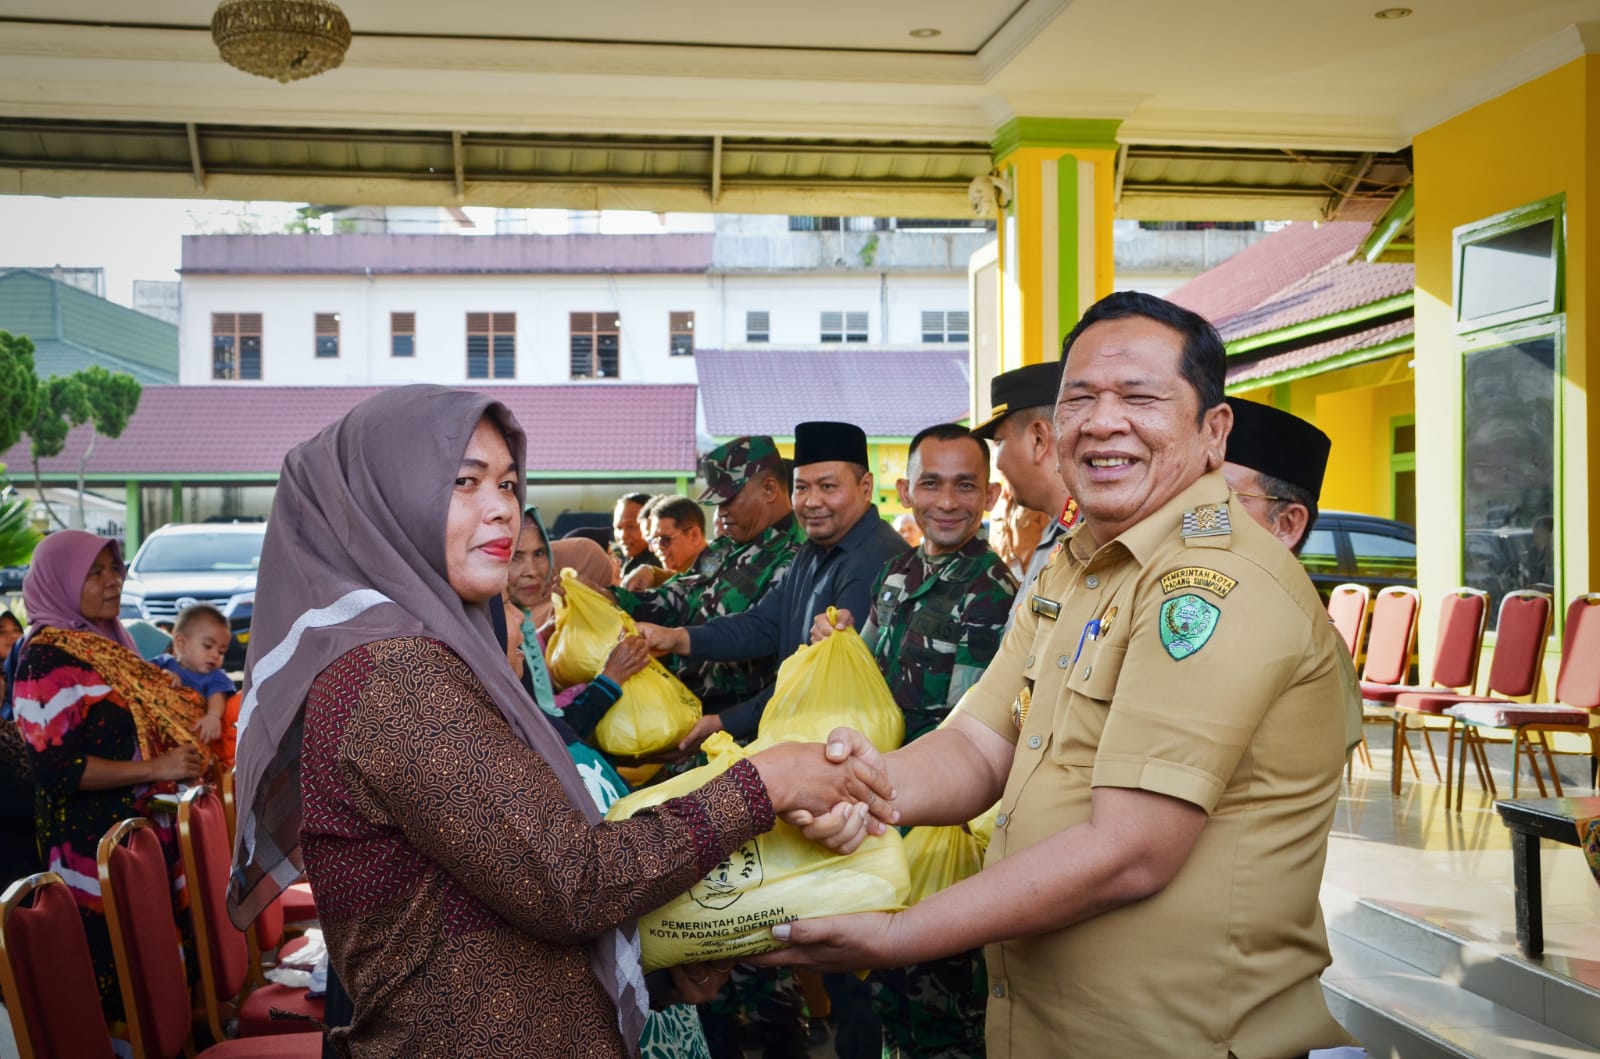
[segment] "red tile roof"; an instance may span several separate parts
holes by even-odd
[[[1371,263],[1357,261],[1331,264],[1285,287],[1254,308],[1232,317],[1218,329],[1225,342],[1299,325],[1408,293],[1414,289],[1415,269],[1411,263]]]
[[[186,274],[304,274],[365,273],[393,274],[692,273],[709,271],[712,261],[713,234],[561,235],[448,236],[371,234],[319,235],[212,235],[183,237],[181,271]]]
[[[942,351],[783,350],[741,351],[695,350],[707,432],[718,437],[757,434],[791,437],[795,423],[816,419],[852,422],[874,437],[909,437],[928,425],[962,419],[970,413],[969,354],[965,346]]]
[[[87,469],[91,479],[199,474],[215,475],[277,473],[287,451],[378,390],[368,387],[156,386],[144,388],[138,410],[119,439],[98,438]],[[509,406],[529,434],[529,473],[536,479],[540,472],[695,472],[695,385],[613,385],[601,383],[554,386],[477,387]],[[92,432],[80,427],[70,433],[63,453],[40,463],[45,473],[74,473]],[[17,479],[31,473],[27,439],[0,456]]]
[[[1296,222],[1284,227],[1171,292],[1168,299],[1206,317],[1228,338],[1227,326],[1233,318],[1256,307],[1294,283],[1335,262],[1344,261],[1359,245],[1372,225],[1365,222],[1331,222],[1319,224]]]
[[[1235,358],[1230,358],[1225,383],[1229,388],[1298,368],[1309,367],[1355,351],[1373,348],[1412,334],[1414,330],[1414,319],[1406,318],[1326,341],[1269,355],[1252,361],[1237,362]]]

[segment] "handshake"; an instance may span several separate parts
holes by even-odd
[[[838,853],[853,852],[868,835],[880,835],[900,819],[894,806],[895,790],[885,759],[866,737],[852,728],[840,727],[831,731],[826,743],[782,743],[760,751],[749,758],[759,772],[776,813],[808,839]]]

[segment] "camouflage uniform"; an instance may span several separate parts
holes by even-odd
[[[674,627],[703,623],[716,617],[744,612],[780,583],[806,537],[791,513],[742,546],[726,536],[713,539],[693,569],[649,591],[614,590],[619,605],[636,619]],[[808,1052],[804,1003],[799,986],[790,968],[750,968],[738,964],[731,973],[728,985],[699,1011],[713,1059],[742,1059],[739,1025],[741,1014],[765,1059],[804,1059]],[[702,700],[704,711],[713,713],[749,699],[776,681],[777,657],[733,661],[689,660],[676,656],[669,662],[677,676]],[[700,466],[708,488],[695,499],[702,504],[720,504],[733,499],[745,485],[764,470],[778,470],[780,457],[771,437],[739,437],[707,453]]]
[[[791,513],[742,546],[724,536],[714,539],[697,562],[695,570],[676,576],[658,588],[639,592],[615,589],[618,605],[636,619],[674,627],[702,623],[715,617],[744,612],[781,581],[805,537]],[[675,673],[701,700],[705,711],[714,713],[753,696],[776,680],[777,659],[770,657],[735,661],[687,660],[677,656],[671,663]]]
[[[982,673],[998,649],[1018,582],[985,541],[974,539],[950,556],[929,557],[923,547],[890,561],[874,588],[872,613],[861,630],[906,718],[907,743],[937,726]],[[981,948],[934,961],[874,972],[870,979],[874,1012],[881,1018],[890,1052],[908,1059],[960,1059],[983,1056],[987,981]]]
[[[874,585],[872,610],[861,630],[896,700],[906,715],[906,743],[937,726],[982,673],[998,649],[1017,583],[1006,566],[984,541],[974,538],[953,555],[929,557],[922,547],[890,561]]]

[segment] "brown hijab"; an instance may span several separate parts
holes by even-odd
[[[302,873],[299,767],[303,708],[310,686],[327,666],[348,651],[367,643],[398,636],[423,635],[443,641],[471,667],[517,734],[556,774],[571,804],[595,823],[599,816],[561,740],[517,681],[495,639],[487,604],[466,604],[448,583],[444,550],[445,526],[453,483],[471,434],[485,416],[500,426],[517,466],[525,471],[526,435],[508,409],[484,395],[418,384],[378,393],[287,455],[277,488],[262,554],[238,729],[236,784],[239,822],[228,904],[233,922],[243,930],[274,897]],[[627,923],[589,944],[590,967],[616,1004],[623,1040],[637,1043],[647,1011],[634,924]],[[525,500],[519,475],[518,499]]]
[[[574,569],[580,579],[598,589],[609,589],[615,585],[615,568],[605,550],[593,541],[582,538],[567,538],[549,543],[551,591],[559,586],[561,572],[568,568]],[[535,604],[529,611],[537,627],[543,627],[554,618],[554,605],[548,593],[544,598]]]

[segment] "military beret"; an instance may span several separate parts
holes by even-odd
[[[1329,437],[1314,425],[1294,415],[1260,403],[1228,396],[1227,401],[1234,413],[1233,427],[1228,437],[1225,460],[1301,487],[1318,499],[1332,445]]]
[[[1029,365],[996,375],[990,380],[991,415],[972,429],[973,435],[991,441],[1001,422],[1010,414],[1023,409],[1045,405],[1053,407],[1057,400],[1063,369],[1063,362],[1058,360]]]
[[[749,481],[764,471],[776,470],[782,461],[776,445],[771,436],[739,436],[713,449],[700,459],[700,473],[708,485],[696,499],[699,504],[719,504],[732,500]]]
[[[826,421],[807,421],[795,426],[795,464],[799,466],[834,461],[855,463],[866,467],[869,463],[866,436],[863,430],[854,424]]]

